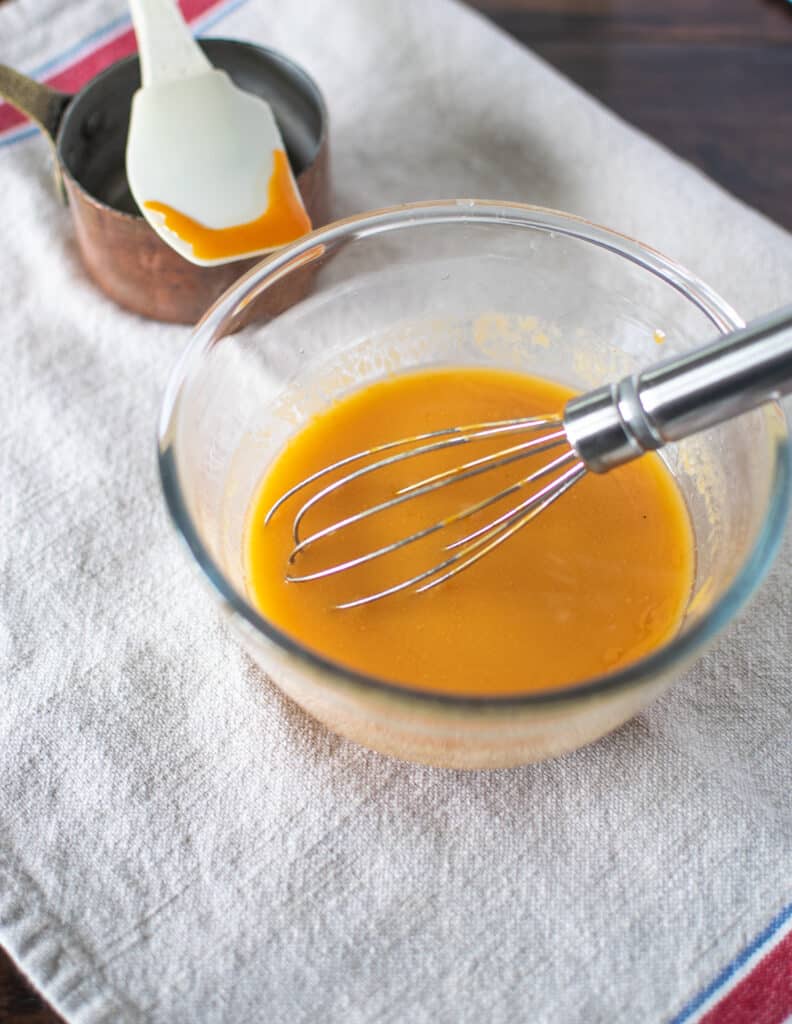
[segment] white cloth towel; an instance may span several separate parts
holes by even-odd
[[[751,609],[665,698],[607,739],[555,762],[490,774],[441,771],[391,761],[332,736],[280,696],[229,636],[171,531],[159,493],[152,438],[163,384],[188,330],[143,321],[119,310],[94,289],[79,266],[68,213],[54,197],[45,142],[37,135],[0,148],[0,898],[0,941],[69,1022],[345,1022],[553,1022],[629,1024],[670,1020],[792,897],[792,632],[792,551],[788,544]],[[211,32],[274,45],[304,64],[325,91],[330,111],[337,215],[406,200],[461,196],[513,199],[566,209],[636,236],[688,265],[748,317],[792,298],[792,238],[611,114],[473,12],[445,0],[225,0]],[[28,71],[62,55],[124,14],[123,0],[11,0],[0,8],[0,60]]]

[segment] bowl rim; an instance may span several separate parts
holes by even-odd
[[[207,311],[171,372],[162,401],[158,425],[158,463],[162,490],[173,524],[216,596],[256,631],[342,688],[361,688],[401,701],[430,703],[454,709],[480,712],[561,704],[635,687],[686,663],[712,641],[746,603],[768,571],[782,539],[789,506],[792,458],[785,415],[778,403],[768,403],[759,410],[766,418],[772,463],[772,485],[761,531],[733,582],[702,619],[644,657],[615,672],[596,676],[567,687],[503,694],[456,694],[393,682],[350,668],[303,644],[264,617],[230,582],[202,541],[181,490],[173,441],[182,388],[194,360],[208,351],[224,321],[260,291],[340,239],[355,239],[392,230],[447,223],[504,223],[567,236],[601,247],[650,271],[691,301],[721,333],[744,326],[744,320],[714,290],[677,262],[633,238],[573,214],[529,204],[473,199],[453,199],[401,204],[346,217],[314,231],[265,258],[235,282]]]

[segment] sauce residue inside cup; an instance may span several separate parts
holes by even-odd
[[[512,694],[567,686],[610,672],[641,658],[673,637],[681,623],[692,586],[694,567],[693,535],[684,501],[670,472],[655,454],[602,476],[592,474],[503,545],[457,577],[424,594],[402,593],[356,609],[337,610],[337,603],[386,586],[437,562],[454,534],[440,534],[381,559],[327,579],[298,584],[285,582],[294,513],[301,502],[291,501],[264,527],[266,511],[285,490],[321,467],[371,445],[452,425],[560,412],[573,391],[545,380],[493,369],[458,367],[414,372],[378,381],[342,398],[303,427],[268,469],[250,506],[244,545],[248,595],[262,614],[302,644],[348,667],[397,684],[463,695]],[[296,570],[308,572],[353,557],[414,531],[525,476],[533,462],[522,461],[450,486],[329,537],[299,559]],[[459,449],[423,456],[369,476],[319,504],[305,519],[303,536],[388,496],[391,491],[472,457],[467,447],[461,460]],[[507,446],[503,439],[477,443],[476,455]],[[482,518],[461,524],[465,532],[486,521]],[[506,504],[481,513],[492,519]]]

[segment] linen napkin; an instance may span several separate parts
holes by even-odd
[[[538,766],[486,773],[442,771],[389,760],[333,736],[280,696],[227,633],[170,530],[159,493],[152,445],[163,382],[189,331],[144,321],[119,310],[93,288],[79,266],[69,216],[54,195],[44,140],[0,107],[0,380],[0,940],[56,1009],[72,1022],[515,1022],[651,1022],[708,1019],[778,1020],[791,1011],[792,831],[791,549],[788,543],[751,609],[667,696],[622,729],[587,749]],[[611,114],[474,13],[447,0],[185,0],[196,29],[273,45],[304,64],[325,91],[331,116],[336,215],[411,199],[469,196],[521,200],[569,210],[634,235],[687,264],[749,317],[792,297],[792,238]],[[72,83],[124,47],[129,25],[122,0],[13,0],[0,8],[0,60],[41,77]],[[756,998],[776,1016],[749,1015]]]

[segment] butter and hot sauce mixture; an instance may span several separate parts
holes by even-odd
[[[285,582],[294,512],[319,484],[283,506],[265,528],[264,515],[283,491],[320,468],[368,446],[448,426],[560,412],[572,391],[546,380],[484,368],[443,368],[416,372],[381,380],[343,398],[304,426],[267,471],[249,510],[245,554],[249,595],[262,614],[304,645],[348,667],[402,685],[463,695],[510,694],[569,686],[631,664],[672,638],[678,629],[692,588],[695,549],[687,509],[671,475],[659,457],[652,454],[606,475],[590,474],[507,542],[460,575],[424,594],[402,593],[362,607],[338,611],[337,603],[380,589],[441,561],[444,545],[508,508],[500,504],[459,525],[456,533],[444,531],[393,554],[327,579],[298,584]],[[413,532],[501,489],[555,455],[550,453],[460,482],[369,519],[322,541],[290,567],[301,573],[343,561]],[[302,536],[384,499],[401,486],[515,442],[512,436],[418,457],[373,474],[325,500],[306,516]]]

